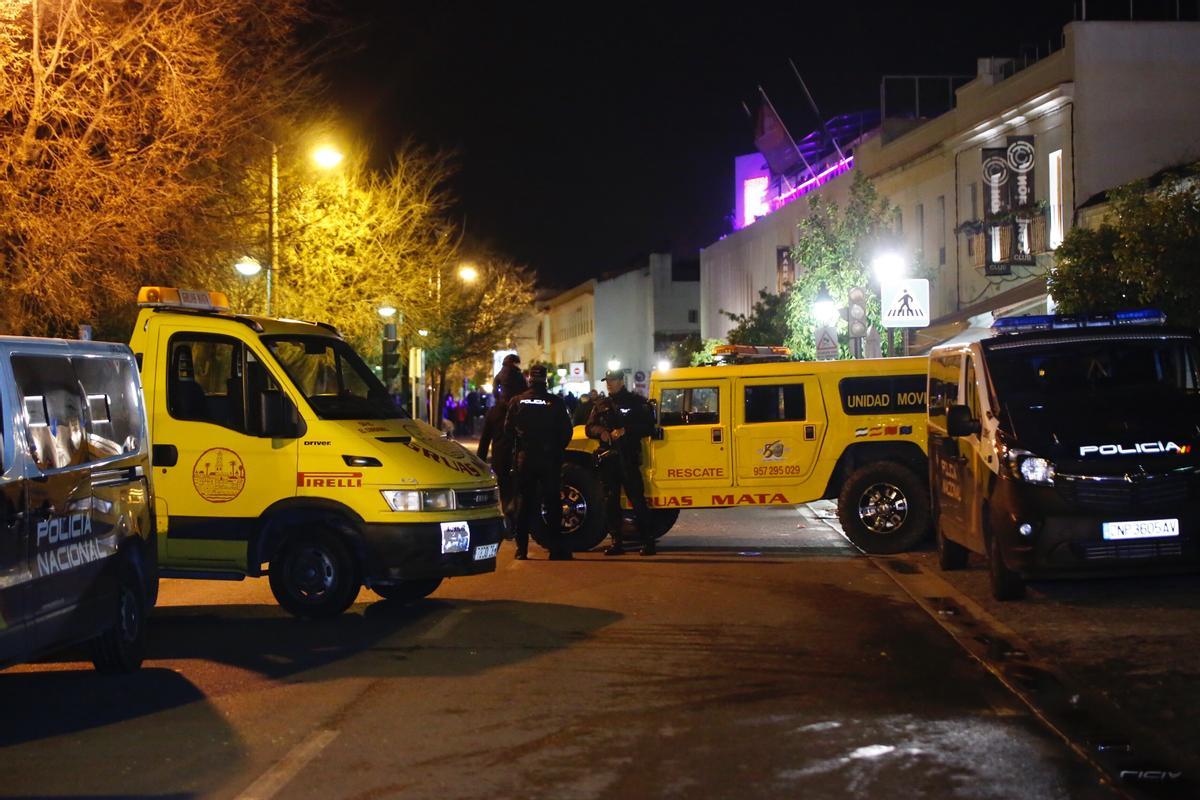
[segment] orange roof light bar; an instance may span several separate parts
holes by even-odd
[[[221,292],[183,290],[171,287],[144,286],[138,291],[137,304],[142,307],[166,307],[185,308],[212,311],[228,311],[230,307],[227,295]]]

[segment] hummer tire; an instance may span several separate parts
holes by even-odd
[[[906,465],[892,461],[879,461],[862,466],[854,471],[844,483],[838,499],[838,514],[846,537],[864,552],[875,555],[899,553],[912,549],[929,533],[929,490],[921,478]]]

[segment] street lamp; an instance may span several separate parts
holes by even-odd
[[[426,329],[419,329],[417,332],[419,336],[423,337],[427,337],[429,335],[429,331]]]
[[[885,283],[903,278],[907,271],[907,263],[903,256],[893,251],[886,251],[876,255],[872,262],[872,268],[880,285]]]
[[[385,305],[378,308],[378,313],[382,318],[387,319],[394,317],[398,310],[394,307]]]
[[[609,371],[615,372],[621,369],[621,362],[615,358],[608,360],[607,366]]]
[[[666,372],[670,370],[671,364],[670,360],[664,359],[660,359],[657,364],[657,368],[659,372]]]
[[[247,256],[243,256],[234,266],[235,270],[240,274],[247,277],[251,277],[259,273],[262,269],[262,265],[254,258]]]
[[[278,156],[279,146],[277,142],[257,134],[252,134],[270,145],[271,151],[269,189],[268,220],[269,261],[265,268],[266,274],[265,288],[266,292],[264,316],[270,316],[272,292],[272,273],[279,268],[279,235],[278,230],[279,200],[279,161]],[[323,169],[331,169],[339,165],[344,158],[343,154],[331,145],[326,144],[315,149],[312,154],[314,164]],[[235,266],[235,270],[247,277],[257,274],[263,267],[251,258],[243,257]]]
[[[838,318],[838,310],[836,305],[826,288],[823,287],[818,294],[813,304],[812,309],[813,317],[816,322],[821,325],[831,325],[835,324]]]
[[[458,275],[460,279],[467,283],[473,283],[479,276],[477,268],[473,265],[469,263],[465,263],[459,266]]]

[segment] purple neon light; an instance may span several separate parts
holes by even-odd
[[[793,188],[787,193],[770,200],[771,211],[777,210],[783,206],[797,199],[827,183],[834,178],[849,171],[853,166],[853,156],[849,156],[835,163],[815,176]]]

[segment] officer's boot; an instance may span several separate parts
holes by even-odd
[[[516,549],[514,555],[514,560],[527,560],[528,542],[528,534],[523,531],[516,531],[515,538]]]
[[[643,556],[652,556],[656,555],[656,542],[653,536],[651,535],[644,538],[640,553]]]
[[[624,555],[626,552],[623,545],[623,542],[619,534],[614,533],[612,535],[612,544],[604,551],[604,555],[609,556],[617,556]]]

